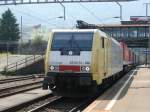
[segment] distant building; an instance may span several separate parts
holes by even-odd
[[[40,25],[30,26],[24,26],[22,29],[22,38],[21,40],[20,38],[20,43],[22,39],[23,42],[24,43],[26,43],[32,40],[38,35],[42,36],[44,40],[47,40],[48,36],[48,32],[49,32],[47,27],[45,26],[43,26],[39,24]]]
[[[110,24],[104,25],[100,24],[94,25],[96,24],[89,24],[81,20],[77,21],[77,28],[83,29],[92,28],[97,28],[105,32],[112,37],[119,41],[123,41],[124,42],[131,48],[139,54],[140,54],[140,58],[141,62],[149,63],[150,63],[150,17],[137,16],[135,17],[132,16],[131,19],[131,21],[121,21],[121,24]],[[144,63],[140,63],[142,64]]]
[[[80,28],[84,29],[89,28],[97,28],[105,32],[112,37],[114,37],[116,40],[125,42],[129,47],[144,47],[144,48],[149,46],[150,42],[149,43],[150,37],[150,21],[122,21],[121,24],[109,24],[105,25],[97,24],[99,25],[89,24],[87,23],[82,21],[78,21],[78,23],[77,27]]]
[[[31,40],[32,28],[31,26],[24,26],[22,29],[22,39],[21,37],[20,42],[23,41],[21,42],[26,43],[30,41]]]
[[[39,36],[43,39],[41,40],[47,40],[48,38],[48,33],[49,31],[47,27],[45,26],[41,26],[43,25],[39,24],[32,27],[32,29],[31,40],[35,39],[38,35]]]
[[[127,44],[128,44],[129,47],[148,47],[149,43],[148,42],[150,38],[150,23],[147,21],[122,21],[120,25],[97,25],[99,29],[100,29],[105,32],[119,41],[123,41]]]

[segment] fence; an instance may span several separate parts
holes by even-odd
[[[16,62],[9,64],[5,67],[5,70],[6,72],[11,71],[17,71],[17,70],[27,66],[33,63],[34,63],[39,60],[44,58],[44,55],[33,55],[25,57],[25,59],[20,60]]]

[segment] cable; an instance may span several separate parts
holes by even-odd
[[[12,9],[22,14],[24,14],[32,18],[35,18],[48,24],[52,25],[56,27],[59,27],[55,24],[53,24],[49,22],[49,21],[36,16],[34,16],[25,12],[15,9]],[[4,6],[4,7],[9,8],[8,6]]]
[[[80,3],[79,3],[81,7],[83,7],[86,11],[87,9],[87,13],[88,12],[93,16],[99,21],[101,22],[101,19],[97,16],[89,9]]]

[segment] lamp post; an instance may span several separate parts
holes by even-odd
[[[150,53],[150,23],[149,24],[149,28],[147,29],[149,29],[148,42],[148,49]],[[150,54],[148,56],[148,61],[149,63],[147,64],[150,64]]]
[[[22,25],[23,27],[22,21],[22,17],[21,15],[20,22],[20,36],[21,40],[20,44],[22,45],[19,45],[20,49],[19,50],[21,55],[22,51],[22,47],[21,49],[23,43],[23,39],[22,34],[23,33],[22,30]]]
[[[23,40],[22,37],[22,15],[21,18],[20,25],[21,23],[20,32],[21,30],[20,34],[21,38],[21,44]]]
[[[6,43],[7,51],[7,69],[8,67],[8,56],[9,46],[9,42]]]
[[[150,4],[150,3],[144,3],[144,4],[146,7],[146,18],[148,15],[148,7]]]
[[[66,20],[66,9],[62,2],[58,0],[57,1],[59,2],[57,3],[61,3],[60,4],[63,8],[64,15],[63,16],[64,20]]]
[[[58,19],[56,18],[60,19],[64,18],[64,16],[59,16],[57,17],[49,18],[49,20]]]
[[[149,34],[148,36],[148,43],[146,49],[146,66],[148,63],[148,53],[147,53],[150,47],[150,36]],[[150,4],[150,3],[144,3],[144,4],[146,7],[146,16],[148,20],[148,7]],[[148,22],[149,26],[148,30],[149,28],[149,33],[150,35],[150,24]]]
[[[122,5],[118,2],[116,2],[117,4],[120,8],[120,19],[122,22],[122,16],[123,18],[122,11]]]

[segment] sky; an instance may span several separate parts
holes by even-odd
[[[40,24],[46,26],[50,28],[70,28],[75,27],[76,21],[77,20],[82,20],[92,24],[115,24],[120,23],[120,19],[118,18],[114,18],[112,17],[120,16],[119,10],[119,6],[114,2],[110,3],[102,2],[98,2],[100,3],[68,3],[64,4],[66,8],[66,18],[65,22],[63,18],[58,18],[59,16],[63,16],[63,7],[59,4],[42,4],[24,5],[0,6],[0,15],[6,10],[9,8],[10,8],[16,17],[18,21],[17,21],[20,25],[20,19],[22,15],[23,21],[23,26],[32,26]],[[120,2],[120,3],[123,7],[123,20],[129,20],[130,16],[145,16],[145,5],[142,4],[150,2],[150,0],[137,0],[139,1],[127,2]],[[150,14],[150,4],[149,6],[149,16]]]

